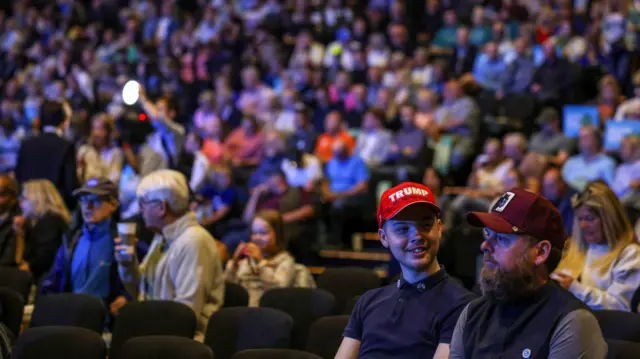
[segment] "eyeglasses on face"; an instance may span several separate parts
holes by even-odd
[[[149,199],[141,197],[137,199],[139,200],[138,201],[139,207],[145,207],[153,203],[157,203],[161,202],[160,200],[156,199]]]

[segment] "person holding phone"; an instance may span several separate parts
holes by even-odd
[[[262,210],[257,213],[251,223],[251,241],[239,244],[232,258],[227,264],[224,280],[242,285],[249,292],[249,306],[255,307],[259,306],[260,299],[264,292],[272,288],[290,287],[294,285],[295,269],[295,260],[286,250],[286,243],[284,235],[284,223],[281,213],[275,210]]]

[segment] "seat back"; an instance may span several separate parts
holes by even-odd
[[[293,326],[293,319],[287,313],[271,308],[259,308],[234,307],[220,309],[211,316],[208,324],[204,343],[211,348],[216,359],[229,359],[237,352],[249,349],[274,348],[289,348],[291,341],[291,334]]]
[[[121,358],[126,359],[173,359],[177,358],[184,359],[213,359],[213,353],[209,347],[192,339],[174,336],[144,336],[130,339],[125,342],[122,348]]]
[[[8,288],[0,288],[0,307],[2,310],[0,314],[0,320],[11,332],[14,337],[18,336],[20,332],[20,328],[22,323],[24,310],[24,302],[21,295],[13,290]]]
[[[297,350],[285,349],[255,349],[253,350],[248,350],[240,352],[233,356],[233,359],[323,359],[314,354],[302,351]]]
[[[249,295],[246,289],[239,285],[234,283],[226,282],[225,285],[225,290],[223,306],[224,308],[231,307],[247,307],[249,302]]]
[[[620,340],[637,343],[640,343],[640,314],[621,311],[609,310],[594,310],[593,312],[598,321],[604,337],[605,339]]]
[[[310,328],[307,342],[306,351],[313,353],[325,359],[332,359],[334,358],[343,339],[343,332],[349,321],[349,315],[342,315],[340,316],[333,316],[321,318],[314,322]]]
[[[606,359],[637,359],[640,352],[640,344],[626,341],[616,340],[606,340],[608,347],[608,351]]]
[[[351,315],[351,314],[357,303],[357,302],[361,297],[361,295],[357,295],[351,299],[346,303],[342,313],[340,314],[347,315]]]
[[[17,340],[14,346],[12,356],[13,359],[40,359],[44,358],[51,359],[105,359],[106,355],[106,346],[104,341],[100,335],[93,331],[83,328],[50,326],[48,327],[30,328],[23,332]]]
[[[317,287],[326,290],[335,296],[336,300],[336,305],[333,312],[338,314],[343,312],[345,304],[355,296],[364,294],[366,291],[380,287],[380,278],[370,269],[354,267],[343,267],[341,268],[328,268],[317,280]]]
[[[85,328],[101,334],[104,328],[106,309],[102,301],[96,297],[85,294],[62,293],[43,296],[38,297],[35,303],[30,324],[31,327],[53,326],[71,326]]]
[[[264,293],[260,301],[260,306],[277,309],[289,314],[293,320],[292,348],[301,350],[305,348],[309,329],[314,322],[318,319],[332,314],[335,306],[335,298],[330,292],[321,289],[303,288],[275,288]]]
[[[18,268],[6,267],[0,267],[0,287],[3,287],[12,289],[21,295],[25,303],[27,302],[31,288],[32,282],[33,281],[32,276],[29,272],[20,270]]]
[[[169,335],[190,338],[194,337],[196,326],[196,316],[191,308],[181,303],[170,301],[143,301],[139,302],[130,302],[123,307],[115,321],[115,325],[110,348],[110,359],[119,359],[121,354],[122,347],[126,341],[132,338],[143,336],[162,335]]]

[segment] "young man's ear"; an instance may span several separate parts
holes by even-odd
[[[378,232],[380,238],[381,244],[382,242],[383,247],[388,248],[389,246],[388,241],[387,241],[385,232],[383,228],[380,228]]]

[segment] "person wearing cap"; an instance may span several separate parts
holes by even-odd
[[[586,305],[554,281],[549,279],[549,275],[558,264],[567,236],[559,212],[549,200],[537,194],[519,188],[515,188],[503,194],[488,213],[472,211],[466,218],[471,225],[484,228],[485,241],[480,245],[483,253],[483,264],[479,279],[482,297],[471,302],[460,315],[451,343],[450,359],[513,358],[563,358],[604,359],[608,350],[597,320]]]
[[[475,296],[455,282],[438,263],[437,256],[443,228],[440,218],[440,211],[432,191],[426,186],[408,181],[383,192],[377,214],[381,243],[400,264],[402,275],[399,280],[387,286],[369,291],[358,300],[344,333],[344,338],[335,359],[379,357],[428,358],[448,358],[450,341],[459,315],[463,309]]]
[[[114,240],[117,236],[116,224],[112,217],[118,208],[118,188],[114,183],[105,178],[92,178],[82,187],[73,192],[80,204],[81,215],[84,223],[79,227],[62,236],[62,244],[58,250],[51,268],[49,272],[42,281],[41,294],[61,293],[66,292],[86,294],[92,295],[102,299],[114,316],[130,297],[127,293],[118,275],[117,264],[114,260]]]

